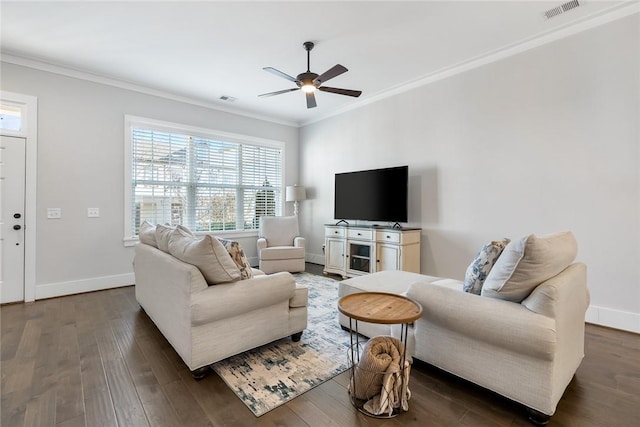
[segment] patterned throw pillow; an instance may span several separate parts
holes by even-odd
[[[479,295],[480,295],[485,280],[491,269],[506,246],[510,241],[510,239],[506,238],[500,241],[493,241],[486,245],[479,251],[474,260],[469,266],[466,271],[465,278],[463,284],[463,291]]]
[[[227,250],[232,259],[235,263],[239,269],[241,274],[241,280],[253,278],[253,273],[251,267],[245,254],[239,242],[220,238],[218,239],[223,245]]]

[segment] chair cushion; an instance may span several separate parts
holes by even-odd
[[[463,290],[480,296],[483,284],[487,276],[505,247],[511,240],[506,238],[499,241],[493,241],[483,246],[472,263],[467,268],[464,281]]]
[[[204,235],[202,239],[189,234],[181,227],[177,227],[174,231],[171,232],[168,245],[170,254],[182,261],[198,267],[209,285],[233,281],[240,278],[240,271],[221,242],[216,237],[209,235]]]
[[[305,248],[294,247],[290,246],[278,246],[274,247],[270,247],[260,250],[260,260],[273,260],[294,259],[305,258]]]
[[[520,303],[524,299],[541,283],[557,275],[573,262],[577,254],[577,243],[574,235],[570,232],[561,232],[538,237],[532,234],[511,242],[507,245],[488,275],[482,288],[481,295]]]
[[[295,237],[299,236],[298,220],[296,216],[283,216],[279,217],[271,216],[264,216],[260,218],[260,224],[259,237],[264,237],[267,241],[267,246],[292,246]]]

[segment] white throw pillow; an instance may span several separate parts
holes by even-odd
[[[169,251],[168,247],[169,237],[170,233],[176,228],[169,225],[156,224],[156,240],[158,249],[168,253]]]
[[[236,280],[240,278],[240,271],[229,255],[226,249],[218,239],[210,235],[204,235],[203,238],[198,238],[189,233],[180,226],[170,233],[168,246],[170,254],[182,261],[195,266],[199,268],[208,284],[215,284],[228,282]]]
[[[145,220],[139,227],[139,234],[138,232],[140,242],[157,248],[158,246],[156,240],[156,227]]]
[[[577,243],[574,235],[570,232],[560,232],[539,237],[532,234],[511,242],[506,247],[489,273],[482,288],[481,295],[520,303],[524,299],[541,283],[560,273],[575,260],[577,253]]]

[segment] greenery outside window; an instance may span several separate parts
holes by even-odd
[[[139,225],[146,220],[152,223],[183,225],[196,232],[252,231],[259,227],[259,217],[263,215],[281,215],[282,204],[284,144],[278,142],[126,116],[125,211],[125,241],[134,241],[138,234]]]

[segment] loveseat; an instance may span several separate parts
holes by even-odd
[[[307,288],[297,285],[292,275],[287,272],[266,275],[249,267],[243,274],[250,277],[241,278],[240,270],[222,244],[214,236],[188,237],[188,230],[158,226],[153,240],[148,230],[140,231],[141,242],[135,246],[134,266],[136,299],[142,308],[182,359],[196,379],[201,379],[209,372],[209,365],[225,358],[290,335],[295,341],[299,340],[307,324],[307,308],[308,292]],[[213,284],[209,267],[219,263],[225,266],[218,273],[224,282]],[[215,245],[216,251],[203,255],[202,246],[210,247]],[[160,248],[168,246],[182,260]]]
[[[589,295],[586,284],[586,266],[579,262],[573,262],[577,251],[573,234],[559,233],[541,238],[532,235],[508,244],[485,279],[485,285],[492,288],[480,295],[463,291],[464,281],[424,275],[401,271],[385,271],[341,281],[339,285],[339,296],[368,291],[403,294],[423,305],[423,316],[409,327],[407,350],[414,357],[520,403],[529,408],[529,419],[536,424],[545,424],[554,412],[559,401],[581,362],[584,355],[584,320],[589,301]],[[381,335],[399,336],[399,326],[382,325],[358,322],[358,332],[370,337]],[[509,280],[527,281],[532,290],[519,301],[513,301]],[[340,313],[340,325],[349,328],[349,319]],[[508,293],[506,299],[490,294],[496,290]],[[496,281],[507,278],[501,286],[496,286]]]

